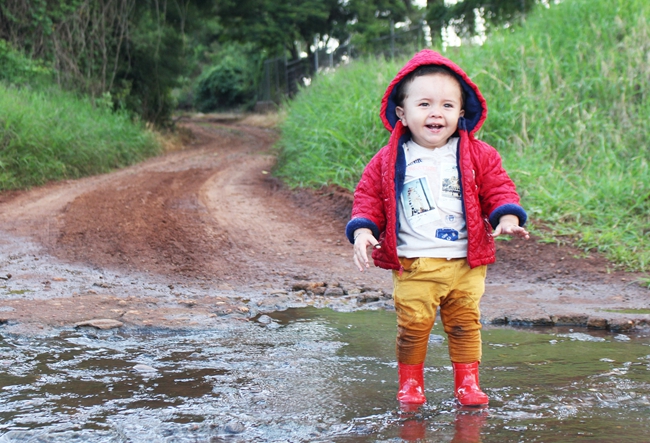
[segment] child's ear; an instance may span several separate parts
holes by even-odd
[[[465,110],[463,109],[462,108],[459,114],[459,117],[463,117],[465,113]]]
[[[398,118],[398,119],[402,120],[404,116],[404,110],[402,107],[398,106],[395,109],[396,114]]]

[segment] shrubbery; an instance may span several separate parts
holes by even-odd
[[[51,77],[52,71],[43,64],[26,57],[21,53],[13,48],[4,40],[0,39],[0,80],[10,84],[25,84],[29,82],[38,82]]]
[[[257,88],[256,78],[259,70],[260,58],[253,51],[251,46],[247,46],[231,44],[223,47],[218,54],[219,58],[214,65],[207,67],[198,79],[195,91],[195,106],[198,111],[205,112],[235,108],[241,106],[252,107],[256,98]]]

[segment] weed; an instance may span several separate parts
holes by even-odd
[[[645,277],[647,278],[641,278],[638,280],[639,284],[650,289],[650,277]]]
[[[30,292],[34,292],[33,291],[28,289],[23,289],[25,290],[11,290],[7,291],[7,294],[14,295],[23,295]]]
[[[620,313],[627,314],[650,314],[650,309],[603,309],[604,312]]]

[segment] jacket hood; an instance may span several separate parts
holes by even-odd
[[[485,100],[478,88],[458,65],[434,51],[426,49],[417,53],[397,74],[388,87],[383,97],[380,116],[385,127],[392,132],[396,127],[398,120],[396,113],[397,104],[395,100],[397,85],[410,73],[420,66],[427,65],[442,65],[454,72],[466,94],[464,109],[466,114],[459,119],[458,130],[467,130],[471,135],[479,130],[487,116],[487,105]]]

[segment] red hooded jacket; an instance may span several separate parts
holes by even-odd
[[[388,87],[382,101],[381,118],[385,126],[391,133],[389,141],[371,160],[365,168],[355,191],[352,217],[346,228],[346,235],[352,244],[355,229],[369,228],[381,244],[381,249],[374,249],[372,255],[375,265],[387,269],[399,270],[401,266],[397,254],[397,238],[399,230],[398,199],[404,184],[406,165],[403,144],[410,139],[410,132],[399,120],[395,111],[397,104],[395,100],[396,87],[405,76],[421,65],[444,65],[454,72],[466,94],[464,116],[459,118],[457,158],[468,238],[467,260],[470,268],[495,262],[496,249],[491,232],[499,223],[500,217],[506,214],[516,214],[522,227],[528,217],[519,203],[520,199],[514,184],[502,166],[501,159],[497,151],[486,143],[475,138],[475,134],[480,128],[487,116],[487,105],[478,88],[461,68],[448,59],[431,50],[423,50],[416,54],[399,72]]]

